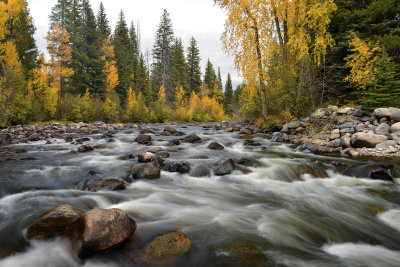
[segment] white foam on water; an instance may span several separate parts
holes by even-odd
[[[378,219],[395,229],[399,231],[400,231],[400,210],[388,210],[388,211],[381,213],[377,215]]]
[[[350,243],[343,243],[341,244],[327,244],[322,247],[323,251],[329,254],[334,255],[338,257],[343,261],[350,266],[378,267],[398,267],[400,262],[400,251],[394,251],[389,249],[382,246],[370,245],[366,244]]]

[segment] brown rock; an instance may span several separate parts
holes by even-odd
[[[248,135],[243,135],[239,137],[239,139],[246,140],[252,139],[252,136]]]
[[[160,151],[156,153],[155,156],[159,158],[168,158],[170,156],[169,152],[165,151]]]
[[[354,147],[358,147],[360,148],[364,147],[371,148],[375,147],[376,145],[388,140],[388,137],[384,135],[379,135],[371,133],[361,133],[361,132],[353,135],[351,139],[352,144]]]
[[[37,239],[50,237],[54,236],[58,234],[62,234],[65,229],[68,225],[79,217],[84,211],[73,207],[69,205],[61,205],[47,212],[42,214],[39,218],[30,224],[27,228],[27,233],[28,239]]]
[[[157,237],[149,244],[134,254],[134,259],[139,262],[153,265],[164,266],[173,261],[183,256],[191,251],[191,243],[187,236],[182,232],[174,232]]]
[[[96,192],[101,190],[106,191],[111,191],[124,190],[126,189],[126,185],[125,181],[120,178],[116,177],[105,177],[107,178],[98,179],[90,181],[87,183],[84,189],[85,191],[85,189],[92,192]]]
[[[156,163],[152,162],[141,165],[137,165],[132,167],[129,172],[133,179],[156,179],[160,178],[160,169],[157,165]]]
[[[130,237],[136,229],[136,222],[132,219],[123,211],[119,209],[94,209],[84,213],[76,220],[69,225],[65,230],[64,235],[71,243],[71,247],[74,254],[83,257],[87,256],[95,252],[104,250],[121,243]]]
[[[224,150],[224,146],[216,142],[212,142],[214,143],[210,143],[208,146],[208,149],[217,150]]]
[[[242,266],[240,267],[249,266],[247,267],[260,266],[267,267],[267,259],[265,255],[254,245],[250,243],[238,243],[233,245],[225,246],[216,249],[215,253],[216,257],[217,266]]]
[[[151,162],[152,159],[155,155],[153,153],[149,152],[144,152],[146,153],[143,153],[139,155],[138,156],[138,161],[142,163],[146,163]]]
[[[90,146],[83,145],[78,148],[78,152],[82,152],[81,153],[85,152],[89,152],[94,150],[94,148]]]
[[[140,134],[135,140],[137,143],[142,144],[149,144],[147,143],[151,142],[152,138],[150,135],[142,134]]]
[[[32,133],[28,138],[29,141],[36,141],[40,140],[40,135],[37,133]]]
[[[170,132],[168,133],[172,134],[176,133],[176,129],[175,129],[171,127],[168,126],[164,128],[164,132]]]
[[[187,136],[183,139],[183,141],[191,143],[201,143],[202,141],[202,140],[198,135],[194,134],[191,134]]]

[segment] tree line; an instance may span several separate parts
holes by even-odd
[[[237,89],[239,103],[235,103],[236,111],[248,117],[256,119],[268,126],[287,120],[294,116],[300,117],[310,114],[315,108],[328,105],[361,104],[368,110],[378,107],[400,107],[400,2],[396,0],[296,0],[292,1],[286,0],[236,0],[230,1],[214,0],[214,3],[226,11],[228,15],[222,39],[225,51],[234,56],[236,67],[244,77],[246,83]]]
[[[158,122],[175,121],[219,121],[226,118],[225,110],[228,105],[224,102],[223,86],[219,68],[217,73],[209,59],[203,77],[200,65],[201,60],[199,48],[196,39],[192,37],[186,51],[181,39],[175,36],[169,13],[164,9],[157,29],[151,56],[140,49],[140,29],[136,28],[133,22],[128,25],[122,10],[113,32],[111,29],[104,6],[101,2],[97,15],[92,9],[89,0],[59,0],[51,9],[49,30],[46,39],[50,60],[46,59],[43,53],[39,54],[33,35],[36,30],[25,0],[0,0],[0,8],[5,11],[0,13],[0,59],[1,63],[0,76],[0,125],[56,120],[73,121],[90,121],[101,120],[108,121]],[[230,75],[226,86],[232,91]]]

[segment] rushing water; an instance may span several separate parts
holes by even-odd
[[[101,138],[102,134],[90,135],[91,140],[86,145],[104,145],[106,148],[87,153],[72,153],[80,145],[68,143],[63,139],[51,139],[51,144],[41,141],[20,145],[28,149],[28,153],[18,155],[16,160],[0,159],[0,266],[135,266],[131,254],[152,240],[155,236],[177,230],[185,232],[193,244],[192,252],[178,263],[183,266],[211,266],[215,248],[237,242],[252,242],[268,257],[270,266],[400,266],[400,191],[398,186],[384,181],[367,179],[369,166],[377,163],[299,153],[293,145],[272,142],[260,136],[254,139],[263,146],[255,147],[245,146],[244,141],[238,139],[238,133],[226,133],[222,130],[205,129],[197,125],[174,125],[178,130],[199,135],[204,141],[200,144],[183,143],[178,146],[167,146],[169,140],[177,137],[167,137],[160,135],[164,127],[149,126],[155,133],[152,147],[161,147],[170,152],[170,161],[186,161],[192,166],[200,164],[211,167],[218,161],[229,158],[246,160],[248,166],[242,166],[230,175],[225,176],[193,177],[189,174],[180,174],[162,171],[160,180],[139,180],[131,183],[125,191],[92,193],[80,190],[82,182],[88,178],[88,171],[93,170],[101,176],[116,176],[125,177],[130,167],[137,163],[136,159],[126,161],[118,158],[128,154],[138,154],[152,148],[133,142],[140,130],[132,129],[114,132],[115,143]],[[72,256],[63,240],[57,239],[30,242],[25,239],[25,227],[42,213],[61,204],[68,204],[82,209],[101,208],[121,208],[139,224],[133,239],[122,245],[80,262]],[[226,146],[224,151],[207,150],[208,143],[216,141]],[[310,174],[304,173],[304,169],[319,170],[327,178],[315,178]],[[6,151],[8,147],[0,147],[0,151]],[[357,173],[358,178],[347,175]]]

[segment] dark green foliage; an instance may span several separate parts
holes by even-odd
[[[35,68],[37,64],[36,65],[36,60],[38,56],[38,52],[35,41],[34,36],[36,29],[33,23],[28,16],[30,16],[28,6],[25,12],[21,12],[19,15],[19,19],[20,23],[15,26],[12,33],[17,50],[19,57],[21,61],[25,76],[29,77],[29,72]],[[26,4],[27,6],[27,2],[25,0]]]
[[[234,95],[232,86],[232,82],[230,73],[228,73],[227,79],[225,87],[224,98],[224,108],[225,112],[229,115],[232,114],[232,105],[234,102]]]
[[[57,23],[60,27],[64,28],[68,26],[70,24],[71,16],[71,12],[73,4],[73,0],[57,0],[57,4],[52,8],[50,16],[49,15],[50,21],[50,28],[51,28],[53,24]]]
[[[179,87],[183,86],[182,87],[187,90],[188,85],[187,84],[187,65],[185,57],[184,52],[183,44],[181,39],[176,38],[175,41],[174,45],[172,46],[171,57],[171,66],[172,84],[173,88]]]
[[[136,77],[137,70],[138,58],[138,41],[135,27],[134,26],[133,22],[132,21],[129,30],[129,36],[131,40],[132,46],[132,51],[134,60],[133,67],[133,72]]]
[[[207,88],[211,90],[211,92],[214,88],[215,80],[217,79],[217,75],[216,74],[213,66],[209,59],[208,58],[207,64],[205,69],[204,80],[205,85],[206,83]]]
[[[325,100],[332,104],[344,104],[350,101],[356,102],[360,92],[352,85],[342,80],[349,74],[349,69],[346,68],[344,59],[350,54],[348,39],[349,33],[353,31],[358,33],[361,39],[365,40],[369,39],[374,41],[378,41],[392,59],[395,66],[396,73],[400,72],[400,22],[399,18],[400,10],[400,1],[396,0],[366,0],[362,1],[354,0],[335,0],[338,9],[331,22],[329,30],[335,40],[336,45],[332,51],[328,53],[325,66],[321,66],[321,79],[324,79],[326,91]]]
[[[101,1],[97,17],[97,26],[99,33],[101,41],[102,40],[109,38],[110,38],[111,34],[111,30],[104,7],[103,3]]]
[[[137,72],[135,80],[135,85],[137,93],[137,96],[141,91],[146,101],[146,105],[150,105],[152,98],[151,87],[151,83],[149,74],[143,55],[141,53],[137,67]]]
[[[185,90],[185,95],[190,95],[192,91],[197,92],[195,93],[199,94],[201,85],[202,84],[201,77],[200,58],[200,54],[196,39],[192,36],[187,52],[187,58],[188,70],[187,68],[188,73],[187,77],[188,81],[188,89],[184,88]]]
[[[396,65],[389,57],[385,50],[377,64],[377,72],[375,78],[373,82],[362,94],[360,101],[361,104],[369,109],[373,109],[383,107],[400,107],[400,80],[396,78]]]
[[[171,21],[169,13],[165,9],[161,17],[161,20],[155,35],[155,42],[153,48],[152,84],[153,94],[154,100],[161,86],[164,85],[165,89],[166,97],[168,101],[173,101],[174,95],[174,89],[172,84],[171,67],[171,50],[174,39],[174,35]]]
[[[116,88],[116,91],[123,101],[126,97],[127,92],[130,87],[133,87],[133,74],[134,59],[133,48],[128,29],[122,9],[120,13],[119,20],[116,25],[115,32],[113,38],[114,49],[118,71],[119,80],[119,84]]]
[[[218,72],[217,76],[218,82],[219,90],[224,91],[222,81],[220,69],[220,67],[218,67]]]

